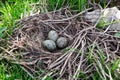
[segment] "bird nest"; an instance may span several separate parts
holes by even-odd
[[[41,13],[30,16],[21,20],[19,24],[16,26],[20,26],[20,28],[15,30],[12,37],[10,41],[11,46],[6,53],[9,53],[9,56],[13,58],[9,59],[14,63],[21,64],[23,69],[33,78],[40,76],[44,79],[47,76],[51,76],[55,79],[59,78],[62,79],[69,80],[80,79],[84,79],[82,78],[85,74],[86,75],[88,76],[85,78],[89,78],[99,69],[100,70],[104,69],[100,66],[111,62],[110,66],[111,65],[112,65],[115,59],[116,60],[120,55],[120,46],[119,48],[120,42],[119,44],[120,39],[113,35],[117,32],[113,31],[109,31],[98,29],[97,30],[96,26],[99,21],[99,18],[98,21],[97,20],[95,24],[93,24],[84,19],[84,14],[85,14],[93,9],[94,8],[86,9],[85,11],[78,13],[77,11],[73,11],[68,8],[64,8],[59,10],[51,12],[47,12],[43,14]],[[67,47],[63,49],[58,49],[52,52],[51,52],[47,50],[43,47],[42,43],[47,37],[48,33],[50,30],[54,30],[59,33],[58,34],[67,38],[69,43]],[[99,73],[105,78],[109,78],[108,77],[107,73],[103,72]],[[103,60],[104,64],[100,63],[103,56]],[[101,57],[100,53],[101,54],[103,55]]]

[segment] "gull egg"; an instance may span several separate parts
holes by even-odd
[[[48,38],[51,40],[56,41],[58,37],[58,33],[56,31],[52,30],[48,33]]]
[[[43,40],[43,45],[47,50],[52,51],[56,50],[56,45],[54,41],[50,40],[45,40],[44,42]]]
[[[60,48],[65,48],[67,46],[67,42],[68,43],[66,38],[65,37],[61,37],[57,39],[57,46]]]

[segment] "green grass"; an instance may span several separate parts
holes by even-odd
[[[71,7],[71,9],[77,10],[81,11],[85,9],[87,5],[87,0],[49,0],[48,3],[48,8],[50,11],[55,9],[59,9],[59,8],[67,6]]]
[[[19,26],[17,26],[15,27],[16,22],[17,20],[22,18],[26,16],[27,14],[28,16],[28,13],[32,10],[32,6],[30,6],[31,3],[35,3],[37,1],[35,0],[9,0],[5,2],[5,3],[4,5],[1,1],[0,4],[0,29],[4,27],[6,28],[8,29],[6,29],[9,34],[12,34],[12,32],[14,29],[15,28]]]
[[[0,64],[0,80],[13,80],[17,79],[21,80],[25,79],[23,80],[32,80],[32,78],[27,75],[27,73],[22,70],[20,65],[17,65],[13,64],[3,61],[1,61]]]
[[[7,39],[5,40],[9,39],[9,38],[7,34],[7,32],[10,36],[11,35],[14,29],[19,27],[20,26],[15,26],[17,21],[18,20],[24,18],[22,17],[26,17],[33,8],[34,7],[30,6],[31,2],[33,4],[39,1],[40,0],[8,0],[4,3],[3,4],[0,0],[0,38]],[[3,61],[0,61],[0,80],[13,80],[17,79],[24,80],[32,80],[32,78],[31,77],[27,75],[27,73],[22,70],[20,65],[11,64],[7,62]],[[3,43],[5,47],[7,46],[5,45],[7,44]]]
[[[120,64],[120,60],[119,59],[113,62],[107,62],[106,64],[106,58],[107,56],[103,53],[102,48],[100,48],[97,44],[93,44],[91,47],[89,52],[91,53],[91,51],[92,53],[95,48],[98,49],[95,51],[97,52],[91,55],[93,56],[89,57],[88,58],[90,63],[92,64],[92,63],[96,65],[95,69],[96,67],[96,72],[92,74],[92,80],[103,80],[106,78],[106,80],[111,80],[111,79],[115,80],[119,80],[120,79],[116,73],[115,72],[118,67],[118,64]],[[99,76],[99,79],[98,78]]]
[[[79,75],[76,77],[81,80],[83,79],[86,80],[106,80],[104,79],[109,80],[120,80],[119,75],[120,77],[120,74],[115,70],[118,69],[119,69],[119,73],[120,72],[120,68],[118,68],[118,64],[120,64],[120,59],[115,60],[117,61],[111,62],[107,62],[106,64],[106,58],[107,56],[103,53],[102,48],[101,48],[96,44],[92,44],[94,45],[89,46],[89,50],[86,56],[88,60],[89,64],[93,65],[94,66],[96,71],[93,71],[90,78],[83,72],[80,70]],[[95,54],[94,52],[93,54],[94,50],[96,50]]]

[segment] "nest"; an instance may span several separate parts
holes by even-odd
[[[83,79],[82,76],[87,75],[86,79],[90,78],[92,76],[91,74],[96,72],[98,68],[98,66],[100,70],[104,69],[99,65],[103,65],[108,63],[111,62],[110,66],[120,55],[120,46],[119,48],[120,42],[119,44],[120,39],[114,36],[115,32],[116,31],[111,31],[101,30],[96,28],[96,24],[98,23],[99,19],[97,20],[95,24],[92,24],[88,22],[84,19],[84,14],[93,9],[91,8],[79,13],[77,11],[73,11],[68,8],[64,8],[56,11],[36,14],[32,16],[30,16],[21,20],[19,26],[21,26],[20,28],[15,30],[11,39],[11,48],[8,50],[15,53],[10,53],[10,57],[13,57],[12,61],[15,63],[20,64],[24,67],[23,68],[31,77],[36,78],[39,73],[43,79],[46,75],[51,76],[55,79],[60,78],[60,79],[71,80]],[[43,47],[42,42],[43,41],[47,38],[47,35],[50,30],[54,30],[58,32],[60,36],[65,36],[69,41],[69,43],[67,47],[63,49],[59,49],[53,52],[50,52]],[[104,56],[104,64],[100,64],[101,58],[100,53]],[[101,72],[103,73],[101,73],[104,78],[108,78],[107,73]],[[83,75],[79,75],[82,74],[84,74]],[[13,54],[16,53],[18,54]],[[96,65],[98,64],[99,66]]]

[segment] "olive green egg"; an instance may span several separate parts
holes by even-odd
[[[56,41],[58,37],[58,33],[56,31],[52,30],[48,33],[48,38],[51,40]]]
[[[63,37],[61,37],[57,39],[57,43],[56,41],[58,47],[61,48],[65,48],[66,47],[68,43],[67,38]]]
[[[56,43],[52,40],[45,40],[44,42],[43,40],[43,44],[46,49],[50,51],[55,51],[56,49]]]

